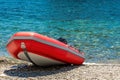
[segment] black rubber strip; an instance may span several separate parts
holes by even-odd
[[[27,52],[27,50],[25,49],[23,49],[25,55],[28,59],[33,65],[38,66],[36,63],[34,63]]]

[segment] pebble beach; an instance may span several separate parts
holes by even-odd
[[[1,57],[0,60],[0,80],[120,80],[120,64],[118,63],[85,63],[82,65],[60,65],[45,67],[36,67],[34,66],[30,63],[17,60],[16,60],[12,58]]]

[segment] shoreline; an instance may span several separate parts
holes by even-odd
[[[64,65],[44,67],[37,67],[30,65],[32,64],[24,61],[17,60],[12,58],[0,57],[0,79],[10,80],[8,79],[15,80],[120,80],[120,75],[119,77],[120,71],[120,64],[116,63],[112,64],[113,63],[85,63],[82,65]]]

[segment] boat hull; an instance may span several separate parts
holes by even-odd
[[[37,65],[42,66],[58,64],[74,64],[79,65],[83,63],[85,59],[83,55],[83,52],[80,52],[74,48],[57,40],[50,38],[46,36],[44,36],[40,34],[32,32],[19,32],[15,34],[10,38],[6,47],[8,52],[15,58],[22,60],[29,61],[31,62],[25,54],[24,51],[24,49],[22,49],[21,44],[22,43],[24,43],[24,45],[26,48],[27,54],[32,61]]]

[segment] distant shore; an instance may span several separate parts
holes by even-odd
[[[82,65],[77,66],[75,65],[62,65],[58,66],[42,67],[36,67],[34,66],[30,63],[18,60],[11,58],[4,57],[0,57],[0,79],[5,80],[3,79],[8,80],[120,80],[120,64],[118,63],[110,64],[100,63],[96,64],[98,63],[85,63]]]

